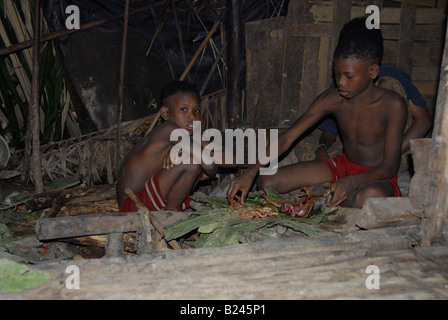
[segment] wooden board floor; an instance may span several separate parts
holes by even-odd
[[[39,287],[13,294],[0,293],[0,299],[188,299],[389,299],[448,299],[448,247],[444,246],[425,248],[418,247],[415,238],[418,233],[417,227],[403,227],[351,232],[342,234],[324,232],[316,238],[279,239],[227,247],[183,250],[177,251],[169,250],[148,255],[132,256],[86,260],[75,260],[30,267],[50,273],[54,279]],[[70,274],[65,272],[68,265],[77,265],[80,271],[80,289],[67,289],[65,283]],[[369,265],[377,265],[379,272],[380,289],[367,289],[366,281],[370,274],[365,271]]]

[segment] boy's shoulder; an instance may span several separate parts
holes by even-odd
[[[389,104],[402,104],[402,103],[406,104],[405,100],[402,96],[397,93],[393,91],[375,86],[376,90],[377,90],[379,95],[379,99],[388,103]]]
[[[151,134],[163,137],[163,136],[167,135],[169,136],[175,129],[179,129],[179,127],[174,123],[170,121],[166,121],[161,124],[157,126],[155,126],[151,133]]]
[[[337,101],[342,100],[342,98],[339,93],[338,89],[334,87],[333,87],[331,88],[330,88],[321,93],[316,99],[316,100],[324,102],[328,102],[329,100],[333,101]]]

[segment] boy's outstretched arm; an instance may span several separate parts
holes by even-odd
[[[328,101],[328,90],[317,97],[306,112],[301,116],[285,131],[279,135],[277,143],[278,149],[277,155],[280,156],[289,149],[296,140],[308,129],[329,112],[327,107],[332,105]],[[245,173],[230,182],[227,194],[227,199],[230,204],[234,203],[237,198],[238,192],[242,194],[238,197],[242,204],[244,204],[248,193],[260,169],[263,165],[257,159],[257,163],[248,167]],[[267,157],[269,157],[269,151],[271,148],[271,143],[267,147]]]

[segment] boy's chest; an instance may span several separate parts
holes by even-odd
[[[362,135],[360,136],[369,135],[379,136],[385,132],[387,121],[386,112],[380,108],[374,106],[362,107],[342,106],[336,114],[337,121],[340,128],[344,135]]]

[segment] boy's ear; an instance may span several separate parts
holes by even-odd
[[[379,73],[380,69],[380,65],[376,63],[372,63],[369,67],[369,74],[372,79],[376,79]]]
[[[168,121],[168,108],[165,106],[161,106],[160,108],[160,112],[162,119],[166,121],[167,119]]]

